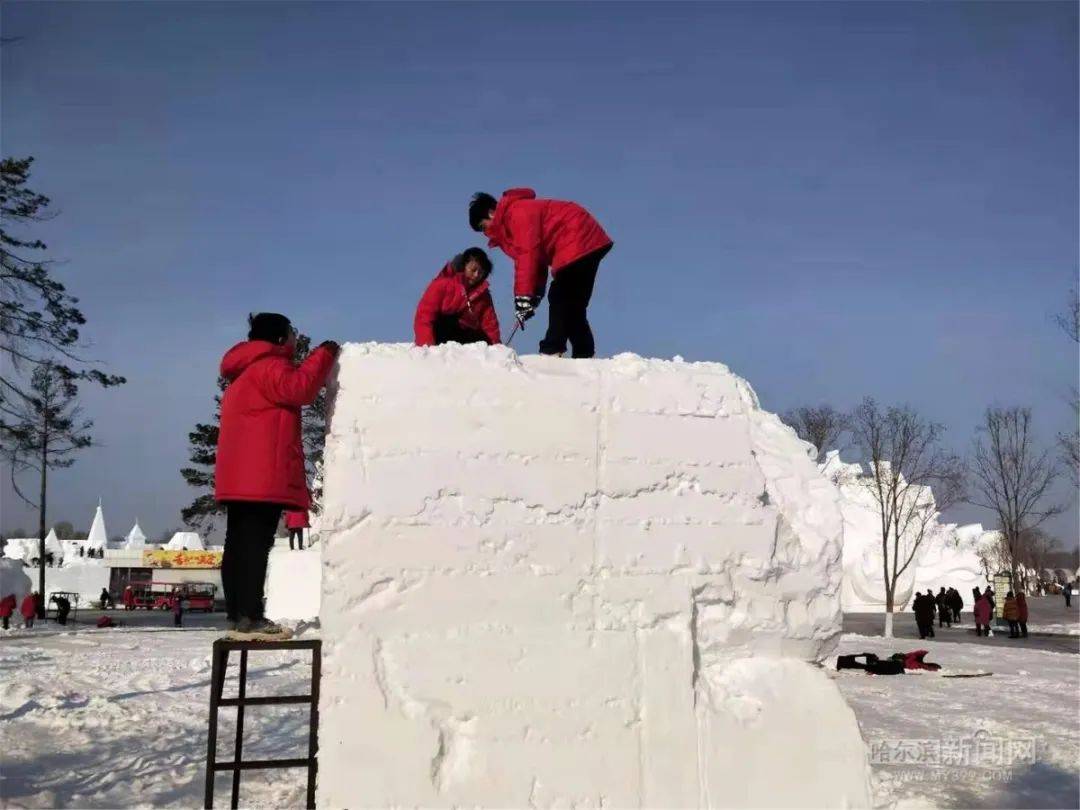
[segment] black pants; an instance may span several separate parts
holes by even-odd
[[[303,542],[303,529],[299,528],[289,529],[289,544],[290,550],[294,550],[294,538],[296,539],[298,550],[303,550],[304,547]]]
[[[958,608],[952,608],[954,623],[961,624],[961,610]]]
[[[486,337],[481,331],[463,328],[460,324],[457,316],[439,316],[436,320],[433,328],[436,346],[450,341],[465,344],[479,342],[488,342]]]
[[[595,355],[594,337],[587,319],[587,309],[593,290],[596,275],[600,262],[609,251],[611,246],[592,253],[561,269],[554,275],[548,291],[549,311],[549,325],[546,335],[539,345],[541,354],[560,354],[566,351],[568,340],[572,348],[572,358],[589,358]]]
[[[1071,606],[1071,595],[1066,593],[1067,594],[1064,594],[1066,608],[1072,607]]]
[[[182,613],[177,612],[173,614],[174,618],[174,627],[182,627]]]
[[[236,621],[243,617],[254,620],[263,618],[265,578],[269,553],[274,542],[275,533],[282,511],[280,505],[260,502],[232,502],[227,504],[227,525],[221,572],[228,621]]]
[[[1028,637],[1027,622],[1022,620],[1018,622],[1021,637],[1026,638]]]
[[[2,626],[5,630],[9,629],[9,621],[10,617],[6,615],[2,617]]]
[[[1019,637],[1020,634],[1019,629],[1019,623],[1014,620],[1008,620],[1010,631],[1010,637],[1013,638]]]

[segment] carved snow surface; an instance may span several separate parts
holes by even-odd
[[[720,364],[649,360],[630,355],[592,362],[517,355],[505,347],[350,344],[342,351],[325,458],[321,621],[325,646],[321,711],[319,805],[328,807],[439,806],[535,807],[866,806],[869,796],[864,748],[853,714],[815,663],[831,652],[840,629],[841,523],[835,487],[818,472],[801,442],[775,416],[761,411],[751,387]]]

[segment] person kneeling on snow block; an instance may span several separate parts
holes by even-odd
[[[553,276],[549,292],[549,327],[539,347],[541,354],[562,355],[570,342],[573,358],[589,358],[595,355],[594,338],[587,319],[587,313],[599,264],[613,246],[613,242],[598,222],[585,208],[573,202],[537,198],[533,189],[508,189],[498,202],[491,195],[481,192],[474,195],[469,205],[469,222],[473,230],[489,236],[489,246],[501,248],[515,262],[514,285],[515,316],[522,327],[534,314],[544,293],[549,267]]]
[[[231,348],[222,359],[220,374],[229,382],[222,399],[215,472],[215,497],[227,510],[226,533],[221,573],[231,637],[241,640],[278,640],[290,638],[292,632],[264,618],[264,589],[268,557],[283,509],[308,510],[311,498],[306,483],[301,435],[301,407],[312,405],[324,384],[340,350],[337,342],[325,341],[298,366],[294,361],[297,333],[285,316],[271,312],[250,316],[248,340]]]
[[[417,346],[430,346],[450,342],[465,343],[482,342],[495,345],[501,342],[499,325],[489,288],[488,277],[492,269],[492,262],[484,250],[473,246],[452,259],[429,284],[418,303],[414,319],[415,342]]]

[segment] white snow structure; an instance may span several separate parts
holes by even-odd
[[[749,385],[720,364],[649,360],[630,355],[587,361],[516,355],[506,347],[349,344],[342,353],[324,466],[322,631],[324,650],[321,702],[319,806],[367,806],[860,807],[869,805],[867,755],[855,718],[833,682],[815,664],[832,650],[840,631],[841,523],[835,488],[817,469],[792,431],[760,408]]]
[[[140,550],[146,548],[147,544],[147,539],[136,518],[136,521],[126,537],[124,547],[127,550]]]
[[[836,451],[829,451],[820,469],[838,488],[844,524],[842,605],[845,612],[883,612],[885,605],[880,519],[877,503],[861,464],[843,462]],[[894,597],[894,611],[906,610],[914,591],[933,589],[935,594],[941,586],[956,587],[969,608],[971,589],[977,585],[984,588],[986,581],[977,551],[987,534],[979,523],[962,526],[940,523],[935,516],[931,522],[911,564],[900,577]],[[934,508],[933,493],[926,487],[917,497],[925,498],[930,508]]]
[[[87,550],[93,550],[97,552],[103,552],[108,546],[108,541],[103,514],[101,501],[99,500],[88,536],[84,545]]]
[[[0,558],[0,600],[12,593],[20,603],[24,596],[32,590],[32,581],[23,565],[17,559],[9,558]],[[12,617],[16,618],[20,615],[15,612]]]
[[[195,532],[175,532],[169,542],[162,547],[166,550],[172,550],[177,551],[184,550],[193,551],[206,549],[199,534]]]
[[[266,616],[278,621],[312,620],[319,618],[321,579],[321,556],[319,548],[296,550],[278,547],[272,549],[269,556],[266,583]]]

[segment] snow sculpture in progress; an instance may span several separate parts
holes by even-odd
[[[319,806],[617,806],[622,807],[867,806],[869,799],[865,748],[852,711],[816,663],[831,652],[840,629],[841,525],[836,489],[817,469],[793,432],[760,408],[750,386],[720,364],[649,360],[630,355],[587,361],[516,355],[506,347],[351,344],[342,351],[325,461],[321,616],[324,644],[318,799]]]

